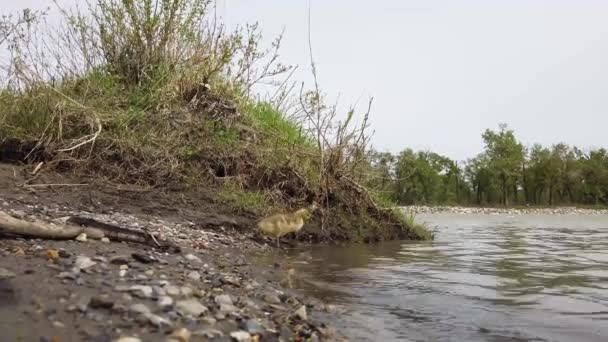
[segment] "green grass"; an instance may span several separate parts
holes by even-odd
[[[259,215],[267,212],[271,207],[267,200],[265,195],[260,191],[246,191],[229,183],[219,189],[216,196],[218,202],[229,207],[238,212],[251,212]]]
[[[280,143],[288,145],[294,145],[314,148],[314,142],[305,135],[302,127],[295,123],[283,117],[283,115],[277,111],[270,105],[266,103],[254,103],[246,109],[248,116],[252,119],[254,127],[258,128],[259,131],[268,134],[271,139],[274,139]]]

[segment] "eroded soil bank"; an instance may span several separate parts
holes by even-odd
[[[0,163],[0,210],[22,219],[61,223],[73,216],[83,216],[123,227],[155,233],[179,246],[180,252],[164,252],[151,247],[123,242],[81,241],[54,241],[5,237],[0,238],[0,327],[3,341],[119,341],[129,336],[144,341],[265,341],[342,340],[341,335],[325,324],[338,318],[332,306],[304,296],[289,287],[288,264],[254,265],[247,259],[248,254],[270,248],[252,236],[253,217],[225,215],[220,208],[204,201],[205,194],[165,194],[143,189],[91,184],[79,185],[67,176],[42,174],[36,178],[36,187],[25,184],[18,166]]]

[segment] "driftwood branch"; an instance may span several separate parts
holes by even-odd
[[[45,239],[49,239],[66,240],[75,239],[79,234],[84,233],[89,237],[93,239],[99,239],[106,237],[114,241],[128,241],[143,244],[179,252],[179,248],[168,242],[160,243],[155,236],[147,232],[133,230],[97,221],[93,219],[75,216],[68,219],[68,224],[64,225],[54,225],[47,223],[38,221],[32,222],[19,219],[0,211],[0,234],[14,235]]]
[[[46,239],[75,239],[80,233],[85,233],[92,238],[100,238],[104,236],[103,232],[99,230],[69,225],[53,225],[42,222],[32,222],[19,219],[9,215],[7,213],[0,211],[0,233]]]

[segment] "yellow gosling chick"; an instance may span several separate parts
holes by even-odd
[[[310,219],[312,210],[313,210],[317,207],[314,203],[310,209],[306,208],[300,209],[294,213],[286,214],[279,214],[273,215],[262,220],[257,223],[258,230],[265,234],[274,236],[276,238],[277,246],[278,248],[280,245],[279,239],[286,234],[299,231],[303,226],[306,220]]]

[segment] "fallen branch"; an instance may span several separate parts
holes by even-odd
[[[85,233],[89,238],[96,239],[100,239],[106,237],[114,241],[126,241],[144,244],[174,252],[179,252],[180,248],[168,242],[159,243],[155,236],[149,233],[125,228],[100,222],[93,219],[81,217],[71,217],[68,221],[68,225],[55,225],[38,221],[31,222],[16,218],[4,212],[0,211],[0,234],[14,235],[44,239],[65,240],[75,239],[80,233]]]
[[[22,220],[9,215],[7,213],[0,211],[0,233],[46,239],[58,239],[67,240],[76,238],[80,233],[86,233],[88,237],[101,239],[104,235],[103,232],[97,229],[89,229],[81,227],[66,225],[53,225],[37,221],[33,222]]]

